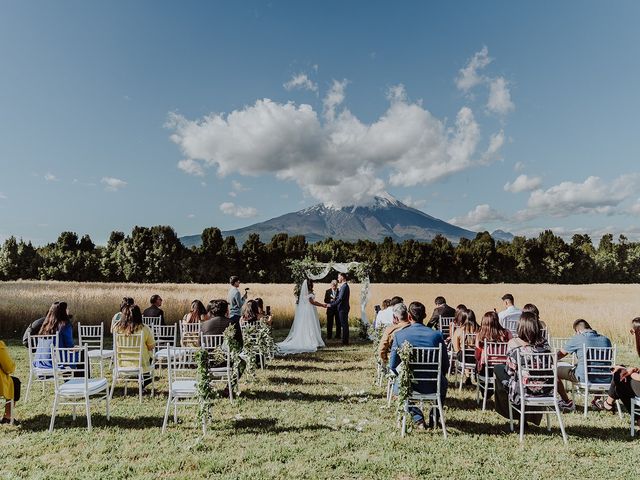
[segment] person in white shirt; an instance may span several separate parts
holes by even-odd
[[[512,294],[508,293],[502,296],[502,301],[503,299],[506,309],[498,313],[500,322],[503,326],[505,318],[522,314],[522,310],[514,306],[514,298]]]
[[[394,296],[390,301],[389,307],[384,309],[379,312],[376,318],[376,328],[385,328],[393,324],[393,306],[404,302],[402,298],[398,296]]]

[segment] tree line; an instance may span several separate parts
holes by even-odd
[[[576,234],[569,243],[547,229],[535,238],[516,237],[510,242],[495,241],[488,232],[478,233],[474,239],[463,239],[456,245],[439,235],[429,242],[409,240],[396,242],[389,238],[380,243],[364,240],[349,242],[330,238],[316,243],[307,243],[304,236],[275,235],[265,244],[257,234],[251,234],[242,246],[238,246],[234,237],[223,237],[219,228],[211,227],[203,230],[201,246],[185,248],[172,228],[168,226],[136,227],[128,235],[112,231],[106,246],[96,246],[88,234],[79,238],[75,232],[62,232],[56,242],[39,247],[12,237],[7,238],[0,249],[0,280],[30,279],[76,281],[157,283],[161,282],[196,283],[219,283],[228,281],[229,274],[238,274],[246,281],[264,283],[291,283],[291,275],[287,262],[308,258],[323,262],[365,261],[371,266],[371,282],[402,283],[495,283],[640,283],[640,243],[631,242],[622,235],[615,241],[612,234],[603,235],[596,247],[588,235]]]

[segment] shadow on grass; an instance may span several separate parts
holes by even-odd
[[[296,391],[291,391],[283,392],[267,390],[253,390],[244,392],[243,395],[246,399],[253,400],[276,401],[292,401],[315,402],[349,402],[351,398],[355,399],[362,398],[356,395],[321,394]]]
[[[250,433],[254,434],[263,433],[300,433],[306,431],[312,431],[331,430],[331,428],[327,426],[315,424],[299,426],[291,426],[287,427],[283,426],[277,426],[278,421],[274,418],[248,418],[234,421],[233,428],[243,433]]]
[[[304,382],[305,381],[301,378],[297,377],[268,377],[267,380],[269,383],[280,384],[286,383],[289,384],[303,384]],[[314,384],[316,383],[318,382],[314,382]]]
[[[270,365],[269,368],[271,370],[289,370],[297,372],[313,371],[330,373],[330,372],[353,371],[363,371],[368,369],[362,367],[356,367],[350,366],[345,362],[340,362],[346,366],[339,368],[331,367],[325,368],[309,365]]]
[[[129,417],[113,416],[107,421],[105,413],[92,413],[91,418],[93,428],[115,427],[125,429],[138,430],[142,430],[156,427],[161,428],[163,419],[161,416],[137,416],[134,418]],[[70,412],[64,412],[56,416],[54,429],[68,428],[69,429],[74,428],[86,429],[87,424],[86,418],[78,408],[78,414],[76,420],[74,421]],[[34,432],[43,431],[48,430],[51,417],[47,415],[41,414],[21,421],[21,429]]]

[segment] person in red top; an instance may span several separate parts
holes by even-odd
[[[482,319],[480,328],[477,333],[475,348],[475,354],[477,369],[479,373],[484,369],[483,356],[484,346],[486,342],[508,342],[512,337],[512,333],[508,330],[502,327],[500,323],[498,314],[494,311],[489,311],[484,314]]]

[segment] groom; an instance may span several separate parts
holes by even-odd
[[[337,296],[331,303],[327,304],[327,308],[335,308],[338,313],[338,321],[342,331],[342,342],[345,346],[349,344],[349,331],[348,318],[350,307],[349,301],[350,297],[350,289],[348,283],[348,278],[346,273],[339,273],[338,278],[340,285]]]

